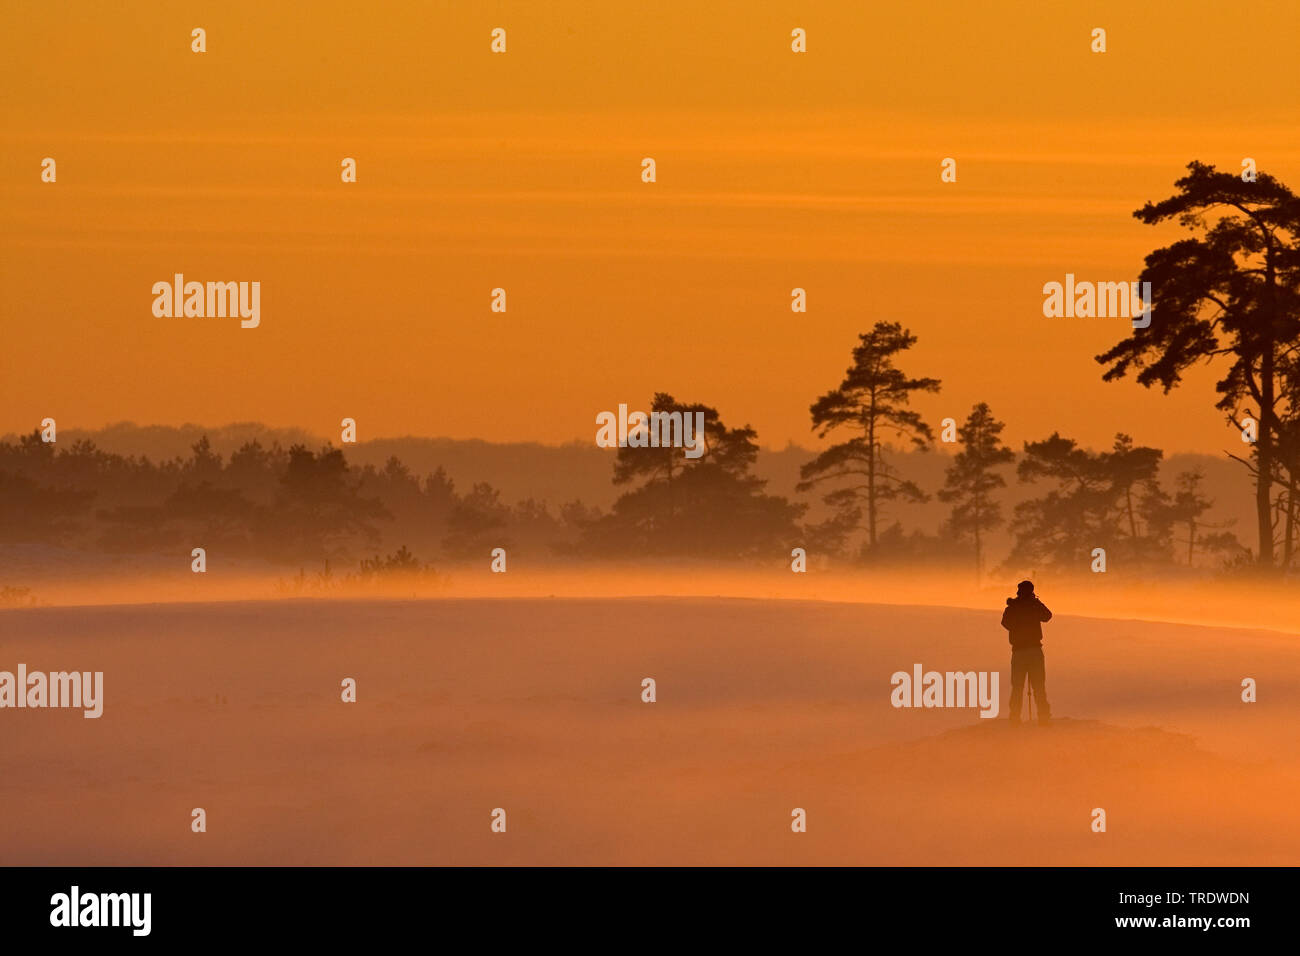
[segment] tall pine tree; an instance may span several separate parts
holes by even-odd
[[[1003,520],[1000,504],[991,496],[999,489],[1005,487],[1005,479],[995,471],[1000,466],[1008,464],[1014,459],[1014,451],[1002,444],[1000,436],[1005,424],[995,419],[987,403],[980,403],[973,408],[966,421],[957,431],[963,447],[946,471],[944,487],[937,493],[940,500],[954,504],[948,520],[949,531],[957,538],[971,537],[974,544],[977,583],[982,572],[982,533],[999,526]]]
[[[939,392],[940,380],[932,378],[910,378],[894,365],[896,356],[915,345],[917,338],[896,322],[878,322],[869,333],[859,335],[860,343],[853,351],[853,362],[839,387],[818,399],[810,408],[813,428],[820,438],[834,432],[850,436],[831,446],[802,467],[798,490],[805,491],[828,482],[839,486],[824,495],[825,502],[845,514],[866,503],[868,546],[874,548],[878,539],[877,530],[883,502],[900,498],[921,502],[927,498],[915,483],[902,477],[884,457],[882,439],[892,433],[920,449],[928,448],[933,440],[932,431],[916,411],[908,407],[913,393]]]

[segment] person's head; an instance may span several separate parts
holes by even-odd
[[[1032,581],[1024,580],[1017,585],[1017,597],[1032,597],[1034,594],[1034,586]]]

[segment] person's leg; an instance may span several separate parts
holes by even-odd
[[[1021,713],[1023,689],[1028,674],[1023,653],[1013,649],[1011,661],[1011,691],[1009,705],[1009,719],[1014,722],[1019,722]]]
[[[1036,652],[1029,663],[1028,674],[1038,711],[1040,724],[1050,721],[1051,710],[1045,687],[1045,658],[1041,648],[1035,648]]]

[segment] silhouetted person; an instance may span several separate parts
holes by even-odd
[[[1042,647],[1042,624],[1051,620],[1052,612],[1035,596],[1033,582],[1026,580],[1018,584],[1016,597],[1007,599],[1001,623],[1009,633],[1009,641],[1012,647],[1009,717],[1014,724],[1020,721],[1024,683],[1028,680],[1038,707],[1040,725],[1050,721],[1050,707],[1045,689],[1045,665]]]

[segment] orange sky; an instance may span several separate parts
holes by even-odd
[[[1008,4],[433,2],[379,3],[18,3],[0,8],[0,327],[0,432],[29,430],[48,414],[70,429],[129,419],[142,423],[261,421],[335,435],[342,416],[358,419],[361,439],[408,434],[551,442],[594,439],[597,411],[647,405],[655,389],[718,406],[728,424],[752,423],[764,444],[812,443],[807,406],[841,377],[857,334],[879,319],[900,319],[921,338],[905,369],[944,380],[943,393],[918,405],[934,421],[988,400],[1014,444],[1058,430],[1097,445],[1121,429],[1165,449],[1218,452],[1234,439],[1213,409],[1212,376],[1201,374],[1169,398],[1102,380],[1093,356],[1124,334],[1125,319],[1044,319],[1041,286],[1066,274],[1105,280],[1135,279],[1143,254],[1178,235],[1131,219],[1143,201],[1163,197],[1191,158],[1238,170],[1243,155],[1300,189],[1295,43],[1300,11],[1294,3]],[[155,319],[150,287],[179,271],[192,279],[261,281],[262,326],[244,331],[231,319]],[[358,158],[359,183],[340,183],[341,157]],[[808,289],[808,315],[789,312],[792,287]],[[939,160],[957,158],[958,183],[940,183]],[[58,160],[58,184],[39,182],[42,157]],[[207,28],[208,53],[190,53],[192,27]],[[808,54],[789,52],[794,26],[808,30]],[[507,289],[509,312],[489,312],[489,291]],[[508,30],[508,53],[489,52],[489,31]],[[1089,32],[1107,28],[1108,53],[1089,52]],[[658,183],[640,182],[641,157],[657,159]]]

